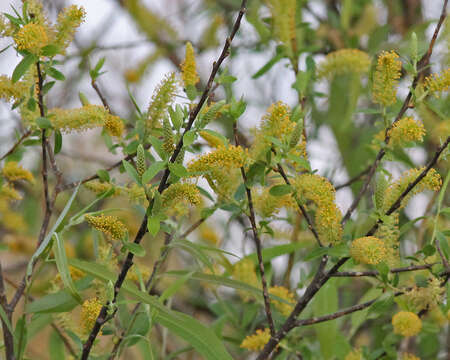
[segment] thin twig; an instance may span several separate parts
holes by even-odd
[[[349,186],[358,181],[365,175],[369,173],[370,169],[370,167],[367,167],[367,168],[346,182],[342,184],[338,185],[334,187],[336,191]]]
[[[31,129],[30,129],[26,131],[17,141],[4,155],[0,157],[0,161],[4,159],[15,151],[18,146],[32,133]]]
[[[3,336],[4,343],[6,360],[15,360],[14,349],[14,340],[13,335],[9,329],[5,321],[2,316],[1,320]],[[4,313],[5,313],[10,324],[12,323],[12,313],[9,309],[3,275],[2,266],[0,262],[0,305],[3,309]]]
[[[119,274],[114,286],[114,295],[111,302],[103,306],[91,331],[88,338],[84,344],[81,360],[87,360],[95,340],[101,328],[105,322],[109,320],[112,316],[107,317],[109,305],[115,303],[118,293],[133,262],[134,254],[129,252]],[[230,35],[226,40],[223,50],[217,61],[213,64],[213,68],[210,77],[199,102],[192,112],[189,115],[189,119],[184,131],[183,135],[190,130],[201,108],[209,96],[214,79],[222,63],[229,54],[229,49],[232,41],[240,26],[241,20],[245,12],[246,0],[243,0],[240,11],[237,18]],[[133,243],[139,244],[146,232],[148,218],[146,214]],[[158,189],[158,193],[162,193],[168,185],[167,183],[170,173],[169,167],[164,172]],[[169,161],[174,164],[183,146],[183,136],[182,136],[175,149]],[[152,200],[149,205],[149,210],[154,205]]]
[[[375,277],[379,275],[379,273],[376,269],[371,271],[349,271],[337,272],[331,275],[333,277]],[[398,273],[430,269],[437,263],[431,263],[433,264],[413,265],[409,266],[400,268],[396,268],[390,269],[390,273]]]
[[[257,228],[253,203],[251,192],[251,189],[247,185],[248,182],[244,167],[241,167],[240,169],[245,189],[248,202],[249,212],[247,215],[250,222],[253,234],[253,239],[255,244],[258,261],[259,268],[261,279],[263,296],[264,304],[266,315],[268,322],[271,335],[274,336],[275,334],[275,327],[272,315],[270,304],[270,300],[267,285],[267,281],[265,275],[265,270],[264,263],[262,255],[262,244]],[[235,121],[233,125],[233,129],[236,147],[240,145],[239,142],[237,130],[237,121]]]

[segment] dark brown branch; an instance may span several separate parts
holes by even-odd
[[[103,105],[108,112],[112,114],[111,107],[110,107],[108,102],[106,99],[106,98],[100,90],[95,80],[93,78],[91,81],[91,85],[94,89],[99,97]]]
[[[371,271],[349,271],[337,272],[331,275],[333,277],[364,277],[366,276],[371,277],[375,277],[379,275],[379,273],[376,269]],[[390,269],[390,273],[398,273],[430,269],[437,263],[431,263],[433,264],[413,265],[409,266],[400,268],[396,268]]]
[[[18,146],[32,133],[31,129],[30,129],[28,130],[27,130],[7,152],[1,157],[0,156],[0,161],[4,159],[15,151]]]
[[[118,293],[133,262],[134,255],[129,251],[114,286],[114,294],[112,302],[103,306],[91,331],[87,340],[84,344],[81,360],[87,360],[95,340],[103,324],[113,316],[107,316],[109,305],[115,303]],[[240,11],[237,18],[230,35],[226,40],[224,47],[221,54],[216,62],[214,62],[212,71],[206,87],[198,104],[189,115],[189,119],[184,131],[183,135],[190,130],[201,108],[207,99],[209,95],[214,79],[222,63],[229,54],[229,49],[232,41],[240,26],[241,20],[245,12],[246,0],[243,0]],[[147,215],[145,215],[138,232],[133,242],[139,244],[146,232],[147,228]],[[168,167],[164,172],[157,192],[161,193],[166,189],[170,171]],[[169,161],[174,164],[183,146],[183,136],[182,136],[175,149]],[[153,205],[152,200],[149,205],[150,210]]]
[[[265,270],[264,263],[262,255],[262,244],[257,228],[255,214],[254,210],[252,197],[251,190],[247,185],[247,176],[244,167],[241,167],[240,169],[245,189],[248,202],[249,212],[247,215],[250,222],[253,234],[253,239],[255,244],[258,261],[259,268],[261,279],[264,304],[266,315],[268,322],[271,336],[275,336],[275,327],[272,315],[270,304],[270,300],[267,285],[267,281],[265,275]],[[237,128],[237,121],[235,121],[233,125],[233,130],[235,141],[236,146],[240,146],[239,142]]]
[[[299,320],[296,321],[296,326],[304,326],[311,325],[332,320],[336,319],[343,316],[359,311],[363,310],[375,303],[379,299],[373,299],[375,300],[368,301],[364,303],[358,304],[331,314],[314,318]]]
[[[448,4],[448,0],[444,0],[443,6],[439,20],[434,32],[427,51],[419,61],[418,64],[419,71],[414,78],[410,91],[406,97],[400,110],[392,124],[385,130],[385,147],[389,144],[390,139],[389,132],[393,125],[402,118],[406,111],[410,106],[410,102],[413,96],[413,92],[417,86],[422,71],[428,66],[437,37],[446,17],[446,9]],[[342,224],[346,223],[355,209],[356,209],[364,194],[365,194],[379,164],[386,153],[385,148],[382,148],[378,153],[374,162],[370,169],[367,177],[360,191],[345,214],[342,220]]]

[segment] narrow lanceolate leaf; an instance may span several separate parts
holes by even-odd
[[[141,184],[140,176],[139,175],[134,167],[128,162],[124,160],[123,159],[122,163],[127,173],[137,184]]]
[[[24,75],[31,65],[37,61],[37,60],[36,56],[32,54],[27,54],[22,60],[16,67],[13,72],[12,77],[12,82],[14,83],[20,80],[20,78]]]
[[[60,275],[62,281],[65,287],[71,294],[78,303],[82,304],[82,299],[75,286],[71,277],[64,245],[64,239],[59,235],[55,231],[54,236],[55,240],[53,243],[53,250],[55,257],[57,268]]]
[[[34,264],[34,263],[49,245],[50,242],[53,237],[53,235],[61,224],[70,209],[72,204],[79,189],[80,185],[78,185],[75,189],[72,195],[51,229],[47,234],[43,240],[38,248],[32,256],[28,264],[26,273],[27,277],[31,276]]]
[[[180,337],[189,344],[207,360],[232,360],[232,358],[224,346],[222,342],[213,331],[191,316],[175,311],[169,309],[164,306],[158,301],[157,297],[151,296],[145,292],[141,291],[131,282],[125,280],[121,289],[139,301],[149,305],[152,311],[153,320],[165,327],[174,334]],[[100,264],[88,262],[76,259],[70,259],[69,264],[105,282],[116,280],[117,274],[110,271],[104,266]]]

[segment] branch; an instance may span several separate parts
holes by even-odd
[[[209,95],[214,79],[222,63],[229,54],[229,49],[232,41],[240,26],[241,20],[245,12],[246,0],[242,0],[241,8],[229,37],[227,38],[221,54],[216,62],[214,62],[212,71],[205,89],[198,104],[189,115],[189,119],[184,131],[183,135],[190,130],[201,108],[207,99]],[[95,340],[102,326],[111,317],[107,317],[108,309],[110,302],[102,307],[92,330],[87,340],[84,344],[81,360],[87,360]],[[117,295],[128,272],[133,263],[133,254],[129,252],[114,286],[114,295],[111,304],[115,303]],[[148,218],[146,214],[133,243],[139,244],[146,232],[147,228],[147,222]],[[164,172],[157,192],[161,193],[166,189],[170,171],[168,167]],[[175,149],[169,161],[174,164],[183,146],[183,136],[182,136]],[[154,205],[151,200],[148,211]]]
[[[7,152],[1,157],[0,156],[0,161],[4,159],[15,151],[18,146],[32,133],[31,129],[30,129],[28,130],[27,130]]]
[[[435,42],[446,17],[446,11],[448,0],[444,0],[444,2],[439,20],[434,32],[427,51],[419,61],[418,66],[420,69],[414,79],[410,90],[404,101],[402,106],[394,121],[385,131],[385,139],[384,141],[386,146],[388,145],[390,140],[389,131],[395,123],[401,119],[408,108],[409,108],[413,93],[417,85],[422,71],[428,66]],[[367,190],[370,183],[381,160],[384,156],[386,152],[383,147],[378,153],[374,162],[369,171],[367,178],[360,191],[347,211],[342,220],[342,224],[346,224],[352,213],[356,208]]]
[[[244,167],[241,167],[240,169],[245,189],[248,202],[249,212],[248,217],[250,221],[253,234],[253,239],[255,244],[261,278],[263,296],[266,315],[269,325],[271,336],[275,336],[275,327],[272,315],[270,304],[270,300],[267,285],[267,281],[265,275],[265,269],[262,254],[262,244],[257,228],[253,203],[251,192],[251,189],[247,185],[247,176]],[[240,146],[239,142],[237,130],[237,121],[235,121],[233,125],[233,130],[236,146]]]
[[[353,271],[337,272],[331,275],[333,277],[365,277],[363,276],[375,277],[379,275],[379,273],[376,269],[371,271]],[[430,269],[437,263],[431,263],[433,264],[413,265],[405,267],[389,269],[391,273],[398,273],[416,271],[421,270]]]
[[[368,174],[370,170],[370,166],[346,182],[340,185],[334,186],[334,187],[336,191],[351,185],[361,179],[364,175]]]

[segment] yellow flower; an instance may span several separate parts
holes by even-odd
[[[378,238],[371,236],[355,239],[352,243],[350,247],[350,254],[352,258],[361,263],[366,264],[371,264],[375,265],[379,263],[385,259],[387,251],[385,245],[383,241]]]
[[[391,105],[396,102],[396,95],[398,83],[401,73],[402,64],[400,60],[398,60],[398,55],[393,51],[388,52],[384,51],[379,55],[373,82],[373,98],[374,102],[387,106]]]
[[[86,220],[91,226],[100,231],[111,236],[115,240],[119,240],[123,238],[127,232],[125,225],[120,221],[119,221],[117,217],[111,216],[107,216],[103,214],[99,216],[93,216],[88,214],[84,216]]]
[[[124,124],[120,118],[120,117],[113,115],[108,114],[105,119],[104,122],[104,127],[107,133],[112,136],[119,137],[121,136],[124,130]]]
[[[209,146],[213,148],[217,148],[220,146],[224,146],[225,144],[222,138],[211,133],[206,131],[200,131],[199,133],[202,138],[207,142]]]
[[[408,353],[404,353],[403,352],[401,360],[402,359],[403,360],[420,360],[420,358],[412,354]]]
[[[252,260],[248,259],[249,258],[245,258],[234,264],[232,274],[232,276],[234,279],[250,285],[254,287],[259,287],[259,282],[255,270],[255,266]],[[252,295],[251,295],[246,291],[238,290],[239,295],[240,295],[244,302],[248,302],[252,299]]]
[[[411,169],[403,173],[399,179],[388,187],[385,193],[384,200],[383,210],[386,211],[392,206],[400,195],[405,191],[409,184],[413,182],[426,167]],[[442,184],[442,181],[440,176],[435,169],[432,168],[427,174],[408,194],[402,201],[400,208],[405,206],[411,197],[427,189],[435,191],[439,190]]]
[[[15,35],[14,40],[19,50],[26,50],[34,54],[38,55],[43,47],[49,44],[49,40],[46,28],[42,25],[33,23],[30,23],[23,26]]]
[[[296,13],[296,0],[268,0],[270,11],[271,9],[273,23],[273,27],[275,34],[282,43],[291,51],[292,49],[292,43],[295,39],[296,35],[296,25],[295,21]]]
[[[6,162],[3,168],[2,171],[3,176],[9,181],[25,180],[30,182],[32,183],[34,182],[34,178],[31,172],[25,169],[16,162],[15,161]]]
[[[405,311],[401,311],[394,315],[392,319],[392,323],[394,330],[394,334],[399,334],[403,336],[408,337],[417,335],[420,331],[422,327],[422,323],[419,317],[415,313]]]
[[[193,47],[191,43],[187,42],[186,46],[185,59],[181,65],[181,69],[183,82],[185,87],[191,86],[195,86],[199,81],[199,77],[196,70],[196,66],[195,55]]]
[[[86,274],[82,271],[72,266],[69,266],[70,277],[71,277],[73,281],[76,281],[84,277],[85,275]],[[55,278],[55,282],[57,282],[57,283],[62,281],[61,278],[60,274],[58,273]]]
[[[360,350],[352,350],[351,352],[347,354],[344,360],[361,360],[363,359],[362,355],[362,351]]]
[[[260,329],[256,330],[255,334],[247,336],[242,342],[240,345],[240,347],[251,351],[255,351],[262,350],[266,344],[267,344],[270,339],[270,332],[268,328],[267,328],[263,330]]]
[[[445,290],[441,285],[439,279],[432,277],[434,278],[429,279],[426,287],[421,287],[415,286],[410,290],[405,293],[402,297],[408,305],[410,309],[414,308],[413,309],[418,312],[424,309],[426,309],[430,311],[435,308],[442,302],[442,297]]]
[[[409,142],[413,141],[417,142],[422,141],[425,134],[425,130],[423,124],[420,122],[415,120],[411,117],[404,117],[393,124],[392,128],[389,130],[388,134],[390,137],[390,144],[397,146],[405,146]]]
[[[8,200],[21,200],[22,198],[22,196],[16,191],[12,185],[7,185],[5,184],[0,187],[0,198],[2,197],[7,199]]]
[[[274,295],[288,302],[288,303],[283,302],[276,300],[271,300],[277,310],[286,317],[289,316],[293,309],[295,304],[295,298],[293,293],[286,288],[282,286],[275,286],[269,288],[269,294]]]
[[[189,163],[187,168],[189,172],[207,172],[216,169],[228,169],[239,168],[243,166],[245,162],[246,156],[246,151],[239,146],[237,147],[233,145],[228,145],[227,147],[223,146],[220,146],[215,150],[205,155],[203,155],[196,159],[194,159]]]
[[[80,108],[72,109],[64,109],[54,108],[49,111],[49,118],[54,128],[64,132],[79,131],[104,126],[110,126],[112,130],[116,127],[121,126],[116,123],[107,125],[107,121],[115,120],[103,106],[89,104]]]
[[[150,103],[147,114],[146,130],[149,131],[155,128],[160,128],[162,124],[162,120],[168,108],[172,103],[176,94],[177,86],[176,82],[175,73],[169,73],[159,84],[153,94],[151,103]]]
[[[162,193],[162,203],[165,208],[170,208],[171,206],[183,201],[186,201],[192,205],[198,205],[200,202],[200,192],[195,184],[187,183],[176,183],[171,185]]]
[[[134,265],[127,275],[127,279],[134,282],[139,283],[139,277],[136,268],[137,264],[134,264]],[[143,281],[145,283],[149,278],[151,273],[149,268],[145,266],[139,266],[139,270]]]
[[[84,20],[86,13],[83,7],[79,7],[75,5],[73,5],[66,8],[64,8],[62,12],[58,14],[56,29],[56,35],[55,44],[59,46],[61,53],[65,50],[72,40],[74,35],[75,31],[80,25]]]
[[[382,222],[374,235],[383,241],[386,247],[386,256],[385,261],[391,268],[399,264],[400,258],[399,247],[399,243],[398,239],[400,235],[400,232],[398,227],[399,219],[399,215],[397,211],[389,216],[384,217]]]
[[[82,305],[81,314],[80,316],[82,331],[87,334],[91,331],[94,326],[98,316],[102,308],[102,305],[97,298],[93,298],[84,301]]]
[[[357,49],[341,49],[328,54],[325,59],[320,65],[318,69],[318,77],[321,78],[325,77],[332,78],[337,75],[349,74],[351,73],[360,74],[367,73],[369,69],[371,61],[369,55],[366,53]]]
[[[12,84],[12,80],[8,77],[4,75],[0,75],[0,99],[3,99],[8,102],[15,101],[19,100],[27,94],[29,88],[25,82],[21,81]]]
[[[425,84],[424,82],[425,87],[429,92],[429,93],[434,95],[435,97],[439,97],[439,93],[444,91],[448,91],[448,90],[450,86],[450,68],[448,68],[444,70],[444,71],[441,75],[437,74],[433,74],[425,78]]]
[[[115,187],[111,184],[106,182],[101,182],[97,180],[93,180],[84,184],[85,187],[91,191],[97,194],[99,194],[107,191],[113,188],[114,188],[114,192],[113,195],[119,195],[120,193],[120,189]]]

